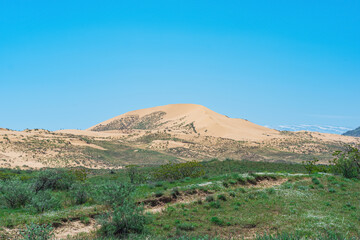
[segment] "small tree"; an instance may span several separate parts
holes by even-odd
[[[333,166],[333,169],[334,173],[340,174],[347,178],[360,178],[360,151],[358,147],[350,146],[349,144],[344,151],[337,151],[333,154],[335,158],[332,162]]]

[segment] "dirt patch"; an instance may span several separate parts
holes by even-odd
[[[71,221],[67,222],[55,229],[54,234],[55,232],[55,238],[58,239],[67,239],[67,237],[73,237],[79,234],[84,233],[89,233],[98,230],[100,226],[97,223],[94,219],[90,219],[89,223],[85,224],[79,220],[75,221]]]

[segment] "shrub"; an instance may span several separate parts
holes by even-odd
[[[180,223],[178,224],[177,225],[177,229],[187,231],[193,231],[196,227],[197,226],[191,223]]]
[[[97,197],[99,201],[108,205],[112,205],[117,206],[122,205],[124,201],[125,201],[131,197],[131,195],[135,189],[134,186],[126,183],[118,182],[108,182],[110,183],[103,184],[97,187],[96,192]]]
[[[206,197],[206,201],[209,202],[213,202],[214,200],[214,196],[210,195]]]
[[[256,185],[257,183],[255,177],[251,176],[250,176],[248,177],[247,178],[247,182],[249,182],[251,184]]]
[[[132,184],[139,183],[141,182],[141,178],[138,170],[139,167],[136,165],[128,165],[130,166],[126,166],[126,171],[128,176],[130,180],[131,185]]]
[[[48,210],[52,209],[54,210],[59,208],[60,207],[60,203],[58,200],[51,196],[50,192],[48,191],[44,191],[40,192],[33,197],[30,204],[31,209],[35,210],[36,213],[42,213]]]
[[[12,179],[14,180],[9,180],[5,182],[7,183],[2,183],[0,187],[0,191],[2,192],[3,196],[2,196],[6,205],[11,208],[18,208],[24,206],[31,201],[32,195],[33,195],[31,191],[29,189],[29,185],[25,183],[24,183],[17,179]]]
[[[86,181],[87,177],[87,170],[83,168],[80,168],[72,170],[72,173],[75,177],[77,181],[81,181],[82,182]]]
[[[194,161],[189,161],[191,162],[181,163],[171,163],[160,166],[153,174],[155,179],[162,180],[176,180],[183,179],[187,177],[194,178],[199,177],[204,175],[203,165],[201,163]]]
[[[82,184],[74,184],[71,188],[69,192],[70,196],[71,196],[75,203],[76,204],[83,204],[87,202],[89,198],[88,191],[86,186]]]
[[[225,195],[226,194],[219,194],[217,197],[218,200],[226,201],[227,199]]]
[[[315,176],[314,178],[313,176],[312,181],[315,185],[319,185],[320,183],[320,182]]]
[[[103,235],[108,236],[113,236],[122,237],[132,233],[138,234],[143,232],[146,220],[143,212],[143,208],[137,206],[127,198],[122,204],[115,207],[114,208],[112,213],[107,214],[101,222],[101,226],[100,231]]]
[[[216,201],[212,201],[214,202],[210,202],[209,205],[211,208],[216,208],[217,209],[221,207],[221,206],[220,202]]]
[[[217,217],[212,217],[210,221],[215,224],[221,226],[225,225],[224,224],[223,220],[222,220]]]
[[[59,170],[49,170],[41,171],[35,181],[33,186],[36,193],[42,190],[48,190],[46,189],[57,190],[68,190],[74,182],[76,177],[70,172],[62,169],[57,169]]]
[[[154,197],[160,197],[164,195],[165,194],[161,191],[157,191],[157,193],[156,191],[154,195],[156,196]]]
[[[359,148],[354,147],[350,146],[347,146],[346,150],[342,151],[337,151],[333,154],[335,158],[332,162],[332,169],[334,173],[343,175],[344,177],[349,178],[360,178],[360,152]]]
[[[173,188],[171,192],[171,196],[174,198],[177,198],[180,194],[179,189],[177,188]]]
[[[24,240],[49,240],[54,238],[53,228],[49,225],[45,225],[29,224],[31,225],[26,225],[26,229],[22,231],[20,231],[20,235],[22,236]]]
[[[238,176],[236,179],[239,183],[244,185],[245,183],[246,185],[247,180],[243,177],[242,176]]]
[[[324,165],[320,165],[318,164],[319,160],[315,158],[313,160],[305,161],[302,162],[303,165],[306,170],[309,174],[312,174],[320,172],[328,172],[328,168]]]
[[[234,191],[230,191],[229,194],[231,197],[236,197],[236,193]]]

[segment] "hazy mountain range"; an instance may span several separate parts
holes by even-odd
[[[303,131],[316,132],[325,133],[338,134],[342,134],[348,131],[353,130],[351,128],[339,126],[321,125],[301,124],[297,125],[281,125],[273,127],[272,128],[282,131]]]

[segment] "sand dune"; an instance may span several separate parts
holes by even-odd
[[[279,135],[278,131],[261,126],[255,124],[243,119],[230,118],[221,114],[215,112],[203,106],[194,104],[173,104],[162,106],[132,111],[113,118],[96,125],[88,129],[92,131],[106,131],[132,129],[157,130],[162,130],[177,133],[200,134],[198,135],[228,138],[238,140],[257,140],[271,137],[275,137]]]

